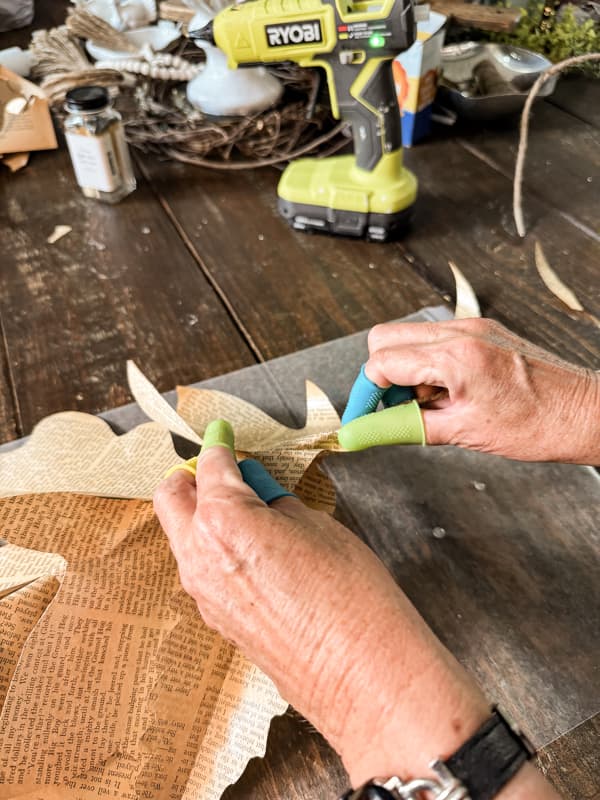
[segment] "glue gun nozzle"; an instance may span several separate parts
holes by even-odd
[[[214,37],[214,25],[211,19],[204,27],[188,32],[188,37],[193,40],[202,40],[207,41],[214,45],[216,43]]]

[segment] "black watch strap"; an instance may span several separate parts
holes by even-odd
[[[395,800],[394,796],[384,788],[371,783],[368,783],[359,790],[359,793],[350,790],[343,795],[339,800],[354,800],[358,793],[358,800]]]
[[[470,800],[492,800],[525,762],[533,756],[534,750],[522,733],[512,726],[495,707],[492,716],[480,727],[472,737],[444,762],[450,771],[467,788]]]

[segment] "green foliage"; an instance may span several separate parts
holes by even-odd
[[[532,0],[526,10],[522,10],[522,17],[516,29],[511,34],[495,34],[490,37],[495,42],[513,44],[544,55],[554,63],[572,56],[600,51],[600,26],[590,19],[582,23],[577,21],[573,5],[566,4],[555,17],[554,13],[549,19],[543,20],[543,13],[546,4],[537,0]],[[583,67],[583,71],[600,77],[600,65],[591,63]]]

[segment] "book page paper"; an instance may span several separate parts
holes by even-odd
[[[0,500],[0,524],[7,554],[3,569],[31,582],[0,600],[0,616],[5,602],[14,600],[24,589],[39,592],[28,613],[7,638],[21,646],[19,656],[0,681],[5,696],[0,715],[0,798],[71,798],[77,800],[148,798],[217,800],[228,784],[237,780],[250,757],[264,754],[270,719],[288,707],[271,682],[227,641],[205,626],[192,599],[181,588],[174,559],[149,502],[57,493],[19,496]]]
[[[196,433],[178,414],[132,361],[127,361],[127,374],[129,386],[136,401],[144,413],[151,419],[159,423],[172,432],[200,445],[202,441]]]
[[[58,589],[59,581],[66,569],[66,562],[61,556],[51,553],[42,553],[9,544],[0,548],[0,709],[3,703],[24,643]]]
[[[138,426],[128,433],[117,436],[106,422],[94,416],[77,412],[64,412],[48,416],[36,426],[29,439],[19,448],[0,454],[0,497],[27,493],[63,491],[94,494],[102,496],[150,499],[166,470],[181,461],[173,446],[171,436],[161,425],[150,423]]]
[[[255,406],[237,397],[220,391],[178,387],[177,412],[173,409],[135,365],[129,362],[128,373],[132,394],[142,409],[154,420],[168,427],[173,432],[199,443],[209,421],[220,418],[227,420],[233,427],[238,458],[252,457],[258,459],[285,488],[294,492],[310,507],[332,514],[335,509],[335,492],[329,479],[315,463],[309,478],[302,480],[305,473],[325,451],[338,451],[342,449],[337,441],[337,432],[341,423],[338,415],[324,392],[311,382],[306,381],[306,423],[302,429],[294,429],[283,425]]]
[[[148,501],[166,470],[180,461],[168,430],[199,444],[206,425],[216,417],[232,421],[240,457],[257,457],[285,487],[294,491],[310,505],[332,513],[336,504],[333,486],[318,466],[327,449],[336,450],[339,418],[323,391],[307,381],[307,421],[301,429],[287,428],[251,404],[223,392],[181,388],[176,412],[133,364],[128,372],[138,404],[156,420],[118,437],[102,419],[76,412],[58,413],[41,421],[25,444],[0,456],[0,536],[9,542],[0,553],[0,798],[115,798],[154,797],[214,800],[240,775],[250,757],[263,754],[271,718],[287,707],[271,682],[230,644],[204,625],[192,600],[183,592],[168,544]]]

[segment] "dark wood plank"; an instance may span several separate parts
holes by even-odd
[[[461,0],[433,0],[431,5],[432,10],[450,17],[452,22],[463,27],[489,31],[499,31],[510,32],[518,25],[521,15],[518,9],[498,6],[486,6],[479,4],[466,3]]]
[[[600,129],[583,122],[547,102],[542,102],[535,106],[532,113],[524,178],[524,184],[540,198],[555,208],[588,227],[597,235],[600,227]],[[500,126],[482,128],[473,126],[461,133],[461,142],[473,153],[513,180],[519,135],[517,121]],[[598,83],[596,104],[600,106],[600,82]]]
[[[529,235],[525,241],[517,237],[512,216],[512,185],[510,180],[464,149],[457,141],[448,140],[425,143],[406,152],[406,160],[421,180],[417,217],[411,233],[395,247],[412,259],[415,267],[442,292],[453,293],[454,282],[448,267],[448,259],[455,261],[471,282],[479,298],[485,316],[495,317],[518,333],[570,360],[597,368],[600,364],[600,331],[592,322],[569,310],[543,286],[534,265],[532,240],[535,236],[541,241],[550,264],[581,299],[588,311],[600,317],[600,286],[597,270],[600,259],[600,238],[587,235],[555,210],[529,195],[525,195],[525,213]]]
[[[111,206],[84,199],[76,185],[66,151],[37,154],[25,170],[3,179],[0,201],[0,236],[3,246],[3,262],[0,277],[0,315],[24,433],[46,414],[67,408],[94,412],[124,403],[130,399],[125,380],[125,360],[133,357],[161,389],[238,368],[254,362],[252,353],[145,182],[120,205]],[[71,224],[73,231],[53,245],[45,243],[56,224]]]
[[[580,119],[600,128],[600,107],[598,79],[584,78],[576,73],[561,77],[556,89],[549,101]]]
[[[263,759],[252,759],[239,780],[225,791],[221,800],[248,800],[253,797],[268,800],[333,800],[341,795],[349,786],[349,779],[338,756],[321,736],[302,718],[291,711],[272,722],[267,743],[267,750]]]
[[[597,800],[600,796],[600,714],[597,714],[543,748],[538,755],[537,762],[542,771],[551,781],[564,800]]]
[[[523,243],[515,234],[511,216],[511,181],[452,140],[422,144],[405,154],[420,179],[418,214],[412,231],[401,244],[380,245],[297,233],[282,226],[275,209],[277,174],[265,170],[242,175],[224,175],[171,164],[149,164],[151,180],[195,245],[206,270],[230,299],[261,352],[268,358],[397,316],[432,300],[430,281],[442,293],[452,295],[454,286],[447,259],[455,260],[475,286],[486,315],[494,316],[522,334],[572,360],[595,366],[600,358],[600,336],[594,324],[577,316],[546,290],[534,268],[531,241]],[[594,266],[600,259],[600,241],[585,235],[556,211],[527,195],[526,212],[529,227],[543,242],[547,257],[564,280],[579,294],[590,312],[600,314],[600,291]],[[223,259],[224,230],[235,230],[237,245]],[[277,307],[277,316],[272,315],[266,330],[265,315]]]
[[[12,379],[10,372],[10,367],[7,361],[7,355],[4,347],[3,324],[0,316],[0,442],[6,442],[16,439],[19,435],[20,428],[18,423],[16,407],[14,401]]]
[[[39,29],[48,29],[63,24],[66,16],[67,10],[70,5],[69,0],[35,0],[35,6],[34,17],[31,25],[17,30],[0,33],[0,49],[16,46],[19,46],[25,49],[29,46],[32,31]]]
[[[274,170],[260,170],[242,174],[227,174],[148,159],[143,161],[155,189],[170,209],[192,243],[207,273],[227,297],[263,357],[270,358],[366,328],[383,319],[395,318],[428,304],[439,302],[439,297],[424,280],[415,274],[401,252],[385,245],[294,232],[279,216],[276,209],[276,186],[278,175]]]

